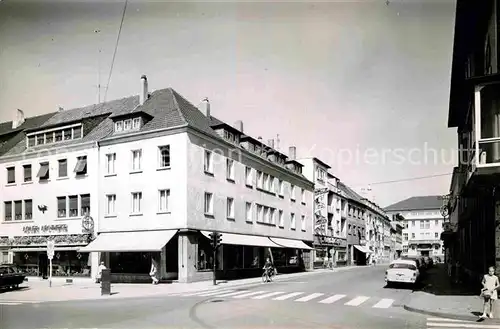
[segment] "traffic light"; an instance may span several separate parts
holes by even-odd
[[[216,247],[219,247],[221,245],[222,241],[222,234],[218,233],[216,233]]]
[[[222,235],[221,233],[213,232],[209,234],[210,242],[211,240],[211,245],[213,249],[217,249],[220,245],[222,241]]]

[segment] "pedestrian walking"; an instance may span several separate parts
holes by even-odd
[[[488,273],[484,275],[482,282],[483,288],[481,291],[481,295],[483,298],[484,303],[483,304],[483,314],[479,317],[484,320],[486,317],[493,318],[493,308],[495,300],[498,298],[497,290],[500,286],[498,278],[495,274],[495,267],[489,267]],[[487,313],[488,307],[489,309],[489,313]]]
[[[159,275],[158,264],[156,260],[153,255],[152,260],[152,262],[151,269],[149,274],[152,280],[152,284],[156,285],[157,284],[159,283]]]
[[[101,281],[102,275],[102,271],[106,269],[106,266],[104,265],[104,261],[101,261],[99,266],[98,267],[96,278],[96,283],[100,283]]]

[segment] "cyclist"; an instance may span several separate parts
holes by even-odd
[[[266,276],[266,282],[269,281],[271,276],[273,270],[274,272],[274,267],[269,257],[265,259],[267,260],[266,261],[263,269],[264,269]]]

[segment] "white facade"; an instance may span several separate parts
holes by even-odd
[[[87,215],[94,219],[98,219],[97,179],[98,171],[97,162],[98,152],[95,143],[89,143],[68,147],[54,147],[49,150],[37,151],[27,151],[19,155],[1,157],[0,162],[2,173],[0,181],[0,192],[2,203],[0,210],[0,237],[7,237],[9,249],[4,247],[3,253],[8,253],[8,261],[13,262],[21,256],[28,270],[35,268],[39,261],[31,252],[46,252],[46,242],[42,238],[47,237],[56,239],[56,249],[55,258],[61,261],[61,271],[86,271],[94,268],[97,261],[96,255],[80,267],[69,268],[63,261],[66,252],[74,251],[88,242],[83,235],[82,219]],[[86,173],[78,174],[74,171],[80,157],[86,157]],[[48,177],[37,177],[44,163],[48,163]],[[15,168],[15,180],[8,176],[9,168]],[[79,260],[86,259],[89,255],[77,255]],[[64,197],[64,207],[61,205]],[[21,204],[16,210],[16,204]],[[12,207],[7,205],[12,202]],[[8,211],[12,214],[10,218]]]
[[[440,209],[432,209],[428,210],[415,210],[409,211],[391,212],[391,214],[399,213],[404,217],[403,226],[403,246],[403,255],[414,256],[418,256],[443,257],[442,241],[440,239],[441,233],[443,229],[443,218],[440,213]]]

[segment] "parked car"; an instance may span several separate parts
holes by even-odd
[[[417,260],[405,259],[399,259],[392,262],[391,263],[386,271],[385,276],[385,281],[387,286],[397,283],[401,283],[415,285],[418,281],[420,277],[420,272],[418,268]]]
[[[4,264],[0,266],[0,289],[18,288],[20,284],[22,284],[26,276],[18,267],[12,264]]]

